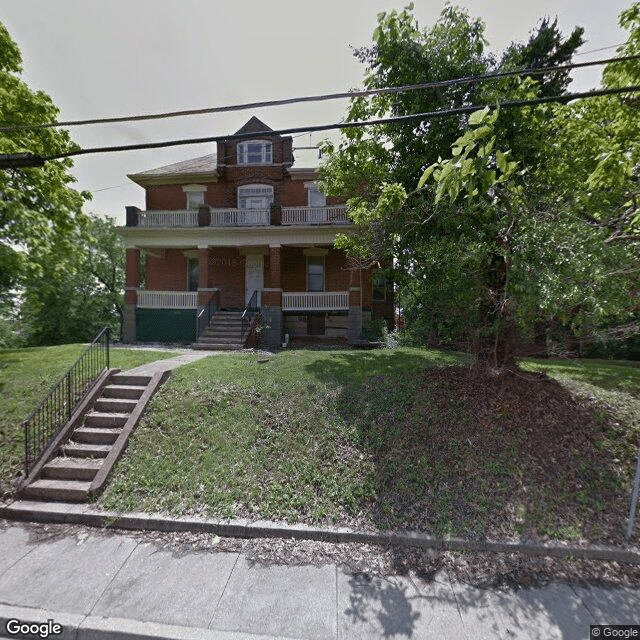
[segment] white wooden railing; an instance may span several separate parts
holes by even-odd
[[[174,291],[161,291],[137,290],[137,306],[143,308],[170,309],[193,308],[197,308],[197,292]]]
[[[270,225],[270,209],[227,209],[211,209],[211,215],[210,226],[215,227],[238,226],[266,226]]]
[[[349,292],[283,292],[282,297],[282,307],[283,311],[311,311],[315,310],[322,311],[348,310],[349,306]]]
[[[350,221],[347,214],[346,205],[335,205],[337,206],[315,207],[282,207],[282,225],[305,225],[335,223],[339,223],[344,224]]]
[[[173,210],[171,211],[140,211],[138,214],[138,226],[143,227],[198,227],[198,211],[192,210]]]

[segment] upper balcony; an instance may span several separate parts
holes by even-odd
[[[231,227],[259,227],[276,225],[289,226],[344,225],[351,224],[345,205],[334,205],[318,207],[301,206],[297,207],[282,207],[273,204],[270,209],[212,208],[204,205],[198,210],[161,210],[143,211],[135,207],[127,207],[126,227],[156,228]]]

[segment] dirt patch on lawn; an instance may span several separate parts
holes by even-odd
[[[407,446],[396,454],[411,456],[411,450],[432,451],[435,463],[427,472],[432,490],[429,508],[444,512],[452,533],[467,532],[473,536],[577,539],[624,544],[623,533],[628,509],[633,458],[622,460],[615,457],[607,443],[617,437],[629,439],[629,451],[638,446],[638,434],[625,433],[613,416],[605,411],[596,412],[584,401],[574,396],[563,386],[545,375],[520,372],[479,373],[470,368],[454,367],[426,372],[412,410],[404,424],[414,426],[403,440]]]

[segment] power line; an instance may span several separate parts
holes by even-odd
[[[513,108],[536,105],[554,102],[567,102],[578,99],[625,93],[633,93],[640,92],[640,85],[603,89],[523,100],[507,101],[501,103],[480,105],[471,105],[457,108],[357,122],[347,122],[299,127],[269,131],[267,135],[285,135],[323,131],[338,129],[360,128],[375,125],[416,121],[446,116],[466,114],[485,108]],[[44,161],[74,156],[101,153],[148,149],[226,141],[232,139],[238,140],[252,138],[256,136],[255,132],[240,134],[230,134],[219,136],[163,141],[162,142],[80,149],[61,154],[44,157]]]
[[[477,83],[483,81],[523,75],[538,75],[578,68],[640,59],[640,55],[625,56],[565,65],[506,71],[502,71],[447,80],[375,89],[360,90],[248,103],[234,105],[204,108],[143,115],[114,117],[57,122],[32,125],[16,125],[0,127],[0,131],[33,130],[56,127],[140,121],[236,111],[306,102],[328,101],[328,100],[398,93],[415,90],[420,90],[444,87],[467,83]]]
[[[625,44],[626,43],[618,43],[620,44],[602,47],[582,52],[572,54],[576,56],[587,55],[593,53],[611,49],[614,49],[619,47]]]

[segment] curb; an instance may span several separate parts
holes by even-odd
[[[181,626],[119,618],[95,616],[73,613],[59,612],[35,608],[12,606],[0,604],[0,638],[34,638],[45,637],[37,635],[10,634],[6,624],[11,620],[17,620],[23,624],[45,625],[49,620],[62,626],[62,633],[49,636],[58,640],[285,640],[275,636],[201,628]]]
[[[464,551],[506,553],[519,553],[527,555],[612,561],[628,564],[640,565],[640,548],[623,548],[606,545],[580,546],[568,543],[538,543],[507,541],[471,540],[459,538],[440,538],[413,531],[358,531],[343,527],[316,527],[303,524],[288,524],[261,520],[204,518],[200,517],[173,517],[135,512],[125,514],[98,510],[89,505],[68,503],[25,501],[17,501],[0,505],[0,516],[10,520],[74,524],[104,528],[174,532],[211,533],[224,537],[237,537],[246,538],[269,537],[322,541],[336,543],[364,543],[368,544],[406,546],[447,551]]]

